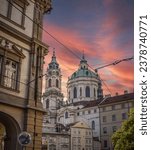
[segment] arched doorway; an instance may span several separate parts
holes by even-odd
[[[0,150],[21,150],[21,146],[19,144],[17,139],[20,132],[20,129],[18,124],[15,120],[14,118],[7,114],[2,112],[0,112]]]

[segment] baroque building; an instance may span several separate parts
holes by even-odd
[[[42,23],[43,15],[51,10],[51,0],[41,0],[43,1],[35,0],[0,0],[0,66],[0,148],[3,150],[5,149],[10,150],[21,150],[22,148],[18,141],[18,135],[24,131],[28,132],[31,136],[31,142],[26,146],[26,150],[41,150],[42,126],[42,119],[44,112],[41,101],[42,82],[42,78],[44,58],[48,51],[48,46],[42,42]]]
[[[103,92],[101,86],[101,81],[99,75],[95,72],[91,71],[88,66],[87,60],[85,59],[84,54],[80,62],[78,70],[71,75],[68,80],[67,85],[67,89],[68,99],[69,103],[73,103],[83,101],[89,101],[98,99],[98,97],[103,97]]]
[[[99,75],[95,72],[91,71],[88,66],[87,62],[84,56],[83,54],[83,56],[79,66],[78,70],[72,74],[68,81],[67,86],[68,95],[68,99],[67,104],[63,103],[63,95],[61,92],[61,74],[59,66],[58,62],[57,64],[55,53],[53,51],[52,61],[48,64],[48,68],[46,74],[46,87],[45,92],[43,95],[43,105],[47,112],[47,115],[45,115],[43,125],[43,138],[48,141],[55,135],[58,136],[58,132],[60,132],[60,136],[62,136],[66,134],[70,134],[70,138],[72,138],[68,141],[71,141],[73,136],[71,130],[72,126],[74,126],[76,122],[79,125],[82,123],[81,127],[82,126],[86,126],[85,127],[80,128],[81,132],[85,132],[86,127],[94,133],[91,133],[91,141],[92,139],[92,135],[97,138],[99,139],[99,132],[96,131],[99,130],[99,118],[98,108],[96,108],[93,114],[88,113],[88,116],[87,114],[87,110],[88,111],[86,106],[91,102],[97,102],[97,104],[101,101],[96,99],[101,98],[102,100],[103,94],[101,85],[101,81]],[[86,110],[85,114],[81,114],[79,115],[78,113],[81,109]],[[91,143],[87,143],[89,146],[85,149],[92,149],[92,142],[93,144],[92,140]],[[56,141],[56,147],[57,149],[57,144],[60,141]],[[82,134],[79,134],[80,138],[82,139]],[[84,139],[84,143],[87,140],[83,138],[82,142]],[[72,148],[72,141],[70,144]],[[52,144],[48,144],[50,148],[50,146]],[[93,125],[93,131],[92,128],[92,123]],[[83,149],[81,146],[81,150]],[[47,134],[47,139],[46,137]],[[96,149],[98,148],[97,146]]]
[[[47,115],[44,116],[44,120],[45,124],[44,124],[48,129],[48,125],[49,127],[50,132],[55,132],[56,121],[57,115],[57,111],[63,103],[63,94],[61,92],[61,69],[59,68],[59,64],[57,62],[55,54],[55,51],[53,51],[53,54],[52,59],[48,66],[46,73],[46,82],[45,93],[43,95],[43,106],[46,110],[47,111]],[[45,130],[45,128],[42,129]]]
[[[48,141],[47,145],[55,147],[57,150],[61,150],[57,147],[57,143],[60,143],[59,139],[63,137],[68,137],[70,142],[67,147],[64,140],[62,144],[66,145],[66,150],[73,149],[83,150],[88,150],[113,149],[111,138],[112,134],[119,128],[124,120],[127,119],[127,114],[129,109],[133,107],[134,94],[126,92],[122,95],[117,95],[113,96],[109,95],[103,96],[102,84],[98,73],[90,70],[87,61],[83,55],[81,60],[79,66],[78,70],[73,73],[68,79],[67,86],[67,102],[65,103],[62,102],[63,97],[61,91],[61,83],[60,70],[58,62],[57,64],[55,53],[53,52],[52,60],[48,67],[46,75],[46,90],[43,96],[44,96],[43,105],[47,112],[44,118],[43,129],[43,138]],[[55,137],[56,141],[52,144],[50,139],[54,138]],[[57,95],[50,91],[56,91]],[[103,121],[106,117],[108,121]],[[90,132],[86,132],[87,129]],[[54,71],[54,74],[51,73]],[[59,72],[57,75],[56,72]],[[112,118],[113,116],[113,122]]]
[[[130,109],[134,107],[134,93],[127,93],[127,91],[125,91],[123,95],[117,95],[113,97],[108,97],[103,101],[99,104],[100,122],[100,127],[101,143],[101,150],[106,150],[111,149],[109,150],[114,150],[114,145],[112,144],[112,140],[111,138],[114,132],[120,128],[123,122],[127,119],[128,119],[128,114],[130,111]]]

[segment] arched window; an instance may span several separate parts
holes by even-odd
[[[68,92],[69,96],[68,96],[70,100],[70,91]]]
[[[95,121],[92,121],[92,130],[95,130]]]
[[[74,87],[73,96],[75,98],[77,98],[77,89],[78,88]]]
[[[48,83],[48,87],[51,87],[51,79],[49,79]]]
[[[90,97],[90,87],[88,86],[86,86],[85,93],[86,93],[86,97]]]
[[[94,87],[94,97],[96,97],[96,91]]]
[[[46,102],[46,109],[49,108],[49,99],[47,99]]]
[[[59,86],[59,82],[57,78],[56,80],[56,86],[58,89]]]
[[[82,96],[82,88],[80,86],[80,96]]]
[[[68,112],[66,110],[65,114],[65,118],[68,118]]]

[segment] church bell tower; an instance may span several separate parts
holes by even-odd
[[[44,118],[44,122],[51,123],[49,124],[54,124],[54,126],[55,126],[57,114],[57,108],[58,110],[63,103],[63,94],[61,92],[61,70],[58,63],[56,59],[55,51],[53,51],[53,53],[51,61],[48,65],[48,67],[46,73],[46,80],[45,93],[43,95],[43,105],[45,109],[46,109],[48,114],[47,117]]]

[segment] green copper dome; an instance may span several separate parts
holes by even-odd
[[[98,75],[90,70],[88,69],[81,68],[79,69],[71,75],[70,79],[73,79],[81,77],[87,77],[94,78],[98,78]]]
[[[94,72],[90,70],[89,70],[87,62],[87,60],[85,60],[84,53],[80,62],[79,69],[75,72],[73,73],[69,79],[73,79],[81,77],[97,78],[98,78],[98,74],[97,74]]]

